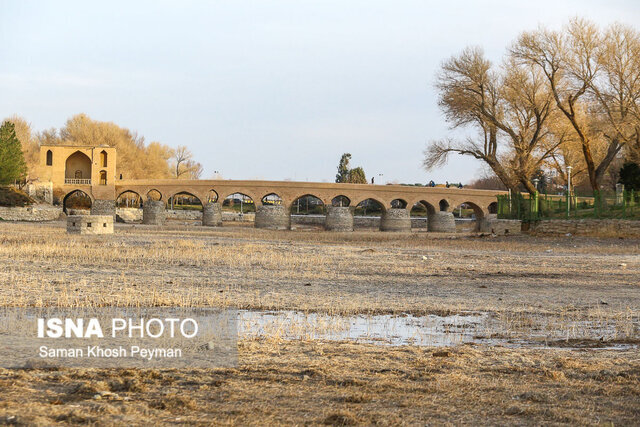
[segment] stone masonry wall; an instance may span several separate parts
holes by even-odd
[[[221,203],[212,202],[206,204],[203,209],[202,225],[207,226],[222,226],[222,220]]]
[[[312,225],[323,226],[325,221],[325,215],[291,215],[291,223],[297,225]],[[366,216],[354,216],[354,228],[379,228],[381,219],[380,217]],[[427,217],[411,217],[411,227],[414,229],[420,229],[427,228]]]
[[[255,227],[258,228],[285,230],[290,228],[290,216],[284,206],[278,205],[265,205],[261,206],[258,206],[255,217]]]
[[[402,208],[391,208],[382,213],[380,228],[381,231],[404,232],[411,232],[411,224],[409,210]]]
[[[116,212],[115,201],[111,200],[100,200],[98,199],[93,201],[90,212],[91,212],[91,215],[109,215],[114,216]]]
[[[353,213],[350,207],[340,207],[328,206],[324,224],[325,229],[331,231],[347,231],[345,232],[353,231],[354,223]]]
[[[26,189],[27,194],[31,197],[45,202],[51,204],[53,203],[53,186],[52,182],[42,182],[32,181],[27,184]]]
[[[603,237],[625,237],[640,238],[640,221],[616,219],[572,219],[568,220],[543,220],[530,224],[529,230],[532,234],[539,235],[563,235],[570,233],[573,235]]]
[[[150,201],[145,202],[143,208],[143,224],[158,225],[164,225],[166,218],[166,211],[164,202],[158,201],[152,201],[148,200]]]
[[[87,234],[91,235],[108,234],[114,234],[114,224],[112,215],[71,215],[67,217],[67,233],[74,234]]]
[[[166,219],[175,220],[192,221],[202,220],[202,212],[198,210],[174,210],[166,209]],[[118,215],[119,219],[127,223],[136,222],[141,222],[143,218],[143,209],[135,208],[116,208],[116,214]],[[242,215],[234,212],[222,212],[223,221],[254,222],[254,213],[246,213]],[[325,220],[323,216],[321,220]]]
[[[28,221],[32,222],[57,220],[62,213],[62,208],[45,204],[39,204],[26,207],[0,207],[0,219],[7,221]]]

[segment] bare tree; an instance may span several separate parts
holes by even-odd
[[[203,172],[203,168],[201,164],[198,162],[190,161],[186,163],[186,167],[188,170],[189,179],[200,179],[201,176]]]
[[[461,142],[450,139],[432,142],[425,151],[424,167],[428,169],[444,164],[450,152],[471,156],[485,162],[509,189],[517,192],[520,183],[530,192],[537,191],[531,181],[532,175],[555,150],[562,141],[550,142],[552,135],[547,129],[547,122],[552,112],[552,95],[544,86],[542,76],[533,67],[520,65],[509,59],[499,71],[494,71],[480,48],[467,48],[459,55],[453,57],[444,63],[436,84],[440,95],[439,104],[452,128],[473,128],[480,137],[470,137]]]
[[[186,146],[179,146],[173,151],[174,173],[175,177],[178,178],[187,173],[188,173],[187,162],[191,161],[192,157],[192,153],[188,149]]]
[[[637,121],[632,111],[640,96],[640,75],[638,71],[639,40],[637,31],[618,24],[613,25],[604,33],[594,23],[581,19],[574,19],[561,31],[551,31],[543,29],[523,33],[511,49],[511,55],[520,62],[536,67],[544,75],[557,107],[575,130],[582,152],[591,187],[597,192],[608,168],[626,144],[632,144],[640,139]]]

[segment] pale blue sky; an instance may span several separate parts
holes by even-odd
[[[370,178],[374,174],[377,182],[470,181],[482,166],[477,161],[456,156],[442,169],[428,173],[421,169],[422,151],[429,140],[443,137],[449,133],[437,106],[433,83],[440,62],[469,45],[481,45],[493,60],[500,61],[507,45],[523,30],[536,28],[540,23],[557,29],[571,17],[581,15],[602,24],[618,21],[638,26],[640,20],[640,2],[615,0],[462,1],[352,0],[230,1],[0,1],[0,117],[17,114],[29,120],[35,130],[62,126],[68,117],[83,112],[98,120],[112,121],[143,134],[148,142],[156,140],[172,146],[187,145],[205,167],[204,177],[210,177],[216,169],[227,179],[287,179],[316,181],[333,180],[340,155],[347,151],[353,154],[352,166],[362,165]]]

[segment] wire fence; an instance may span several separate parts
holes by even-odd
[[[518,219],[526,222],[547,219],[574,219],[597,218],[612,218],[640,220],[640,192],[632,190],[609,194],[604,194],[596,191],[593,196],[564,195],[534,194],[511,194],[498,196],[498,218],[505,219]]]

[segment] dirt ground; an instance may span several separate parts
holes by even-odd
[[[277,337],[240,340],[238,368],[198,371],[112,370],[0,370],[0,422],[19,424],[84,423],[97,424],[461,424],[637,424],[640,417],[640,355],[637,324],[640,311],[640,240],[514,236],[499,238],[425,233],[393,234],[368,231],[329,233],[313,230],[279,232],[240,227],[213,229],[175,224],[161,228],[137,225],[118,225],[113,236],[67,236],[62,223],[28,224],[0,222],[0,297],[5,305],[29,306],[126,305],[201,305],[262,310],[288,309],[343,314],[444,314],[484,311],[506,320],[515,331],[525,331],[530,318],[552,318],[558,327],[576,321],[615,321],[623,326],[618,340],[633,345],[625,350],[546,348],[512,348],[468,345],[446,349],[409,346],[393,347],[347,342],[285,341]]]

